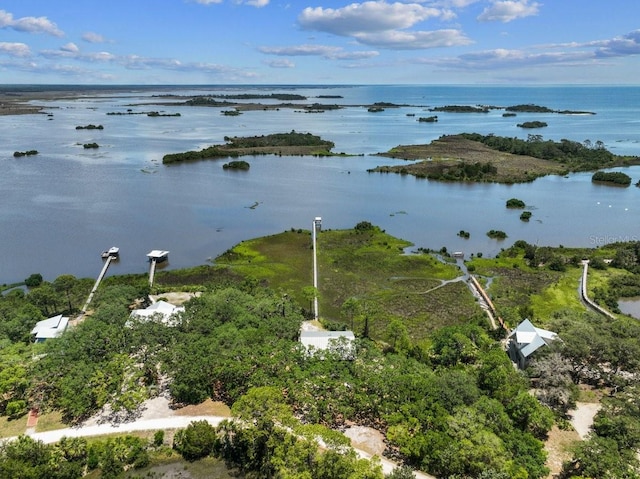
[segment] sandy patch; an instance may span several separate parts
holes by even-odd
[[[585,439],[591,431],[591,427],[595,416],[602,406],[598,403],[590,403],[578,402],[576,405],[576,409],[569,412],[571,416],[571,423],[581,439]]]
[[[230,408],[224,403],[207,399],[203,403],[196,405],[188,405],[174,411],[172,412],[178,416],[213,416],[230,417],[231,413]]]
[[[357,449],[364,451],[369,454],[382,456],[383,451],[385,450],[384,435],[375,429],[363,426],[352,426],[345,430],[344,433],[351,441],[352,446]]]
[[[306,331],[320,331],[324,330],[324,329],[319,321],[312,320],[310,321],[303,321],[301,325],[301,330]]]
[[[177,306],[181,306],[186,302],[195,297],[198,297],[203,293],[199,292],[194,293],[184,292],[167,292],[162,294],[154,295],[149,295],[149,297],[154,303],[161,299],[163,299],[172,304]]]
[[[578,433],[574,430],[569,431],[561,430],[554,425],[545,442],[545,449],[548,453],[546,465],[550,470],[550,474],[546,478],[551,479],[561,471],[563,463],[571,459],[571,454],[569,449],[572,444],[581,439]]]

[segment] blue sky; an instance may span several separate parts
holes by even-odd
[[[0,0],[0,83],[129,84],[574,84],[640,84],[640,2],[633,0],[429,0],[418,1],[240,0]]]

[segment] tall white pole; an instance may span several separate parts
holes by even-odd
[[[314,319],[318,321],[318,299],[317,295],[318,281],[317,254],[316,237],[316,233],[317,221],[318,220],[314,219],[312,227],[313,268],[313,276],[314,298]]]

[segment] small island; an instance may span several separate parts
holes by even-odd
[[[522,128],[530,129],[547,127],[549,125],[545,122],[539,121],[527,121],[529,122],[525,122],[517,124],[517,127]]]
[[[460,238],[468,239],[470,238],[470,234],[469,232],[464,230],[460,230],[457,234],[457,236],[462,237]]]
[[[399,145],[384,153],[376,154],[380,156],[413,161],[407,165],[380,166],[367,170],[371,172],[409,174],[422,178],[444,181],[492,182],[508,184],[529,182],[546,175],[565,175],[571,172],[592,171],[608,168],[636,165],[640,164],[640,157],[615,155],[606,149],[601,141],[592,142],[588,140],[580,142],[563,139],[559,141],[544,140],[542,136],[530,134],[526,140],[512,137],[504,137],[474,133],[463,133],[456,135],[444,135],[427,145]]]
[[[525,208],[526,205],[525,202],[519,199],[515,198],[510,198],[512,199],[507,200],[506,205],[507,208],[518,209]]]
[[[507,107],[504,109],[508,112],[535,113],[554,113],[555,111],[547,107],[531,104],[521,104]]]
[[[492,229],[486,233],[489,238],[495,239],[502,240],[507,238],[507,234],[503,231],[499,230],[494,230]]]
[[[78,130],[102,130],[104,129],[103,125],[99,125],[89,124],[90,125],[82,126],[76,126],[75,129]]]
[[[429,109],[429,111],[438,112],[466,113],[488,113],[490,110],[490,108],[483,106],[456,105],[447,105],[440,107],[436,107]]]
[[[228,163],[223,164],[223,169],[239,170],[243,170],[246,171],[250,169],[250,164],[247,162],[243,160],[235,160]]]
[[[617,186],[629,186],[632,181],[631,177],[624,173],[620,172],[609,172],[597,171],[592,177],[592,182],[599,183],[607,184],[611,184]]]
[[[420,117],[418,120],[418,122],[424,122],[431,123],[438,122],[438,116],[431,116],[427,117]]]
[[[529,221],[532,215],[532,212],[528,211],[523,211],[520,216],[520,220],[527,222]]]
[[[300,133],[293,130],[289,133],[282,133],[250,137],[225,137],[226,144],[211,146],[199,151],[189,151],[182,153],[167,154],[163,158],[163,165],[185,161],[226,158],[260,154],[295,155],[334,156],[331,150],[334,146],[333,142],[324,140],[310,133]]]
[[[95,149],[99,148],[99,145],[97,143],[93,142],[91,143],[87,143],[83,145],[83,148],[88,149]]]
[[[179,113],[167,114],[158,112],[156,111],[150,111],[152,112],[148,112],[147,115],[149,117],[179,117],[182,115]]]
[[[23,152],[19,151],[15,151],[13,155],[15,157],[31,156],[39,154],[37,150],[28,150]]]

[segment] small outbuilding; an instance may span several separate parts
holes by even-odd
[[[168,259],[169,251],[163,250],[152,250],[146,255],[149,259],[149,261],[155,261],[158,263],[165,261]]]
[[[532,354],[540,348],[549,344],[559,338],[558,335],[554,332],[535,327],[528,319],[524,319],[508,336],[509,343],[508,350],[510,358],[522,369],[526,366],[527,361]]]
[[[344,359],[353,359],[355,356],[355,337],[353,331],[332,331],[302,330],[300,336],[300,342],[305,348],[309,355],[316,355],[325,351],[340,352]]]
[[[69,319],[61,314],[38,322],[31,331],[31,335],[34,336],[34,340],[36,343],[40,343],[52,338],[57,338],[65,331],[68,325]]]
[[[133,310],[130,315],[130,321],[135,321],[144,322],[153,321],[161,323],[167,326],[176,326],[179,319],[179,314],[185,311],[184,306],[177,306],[165,301],[162,300],[155,302],[146,308]]]

